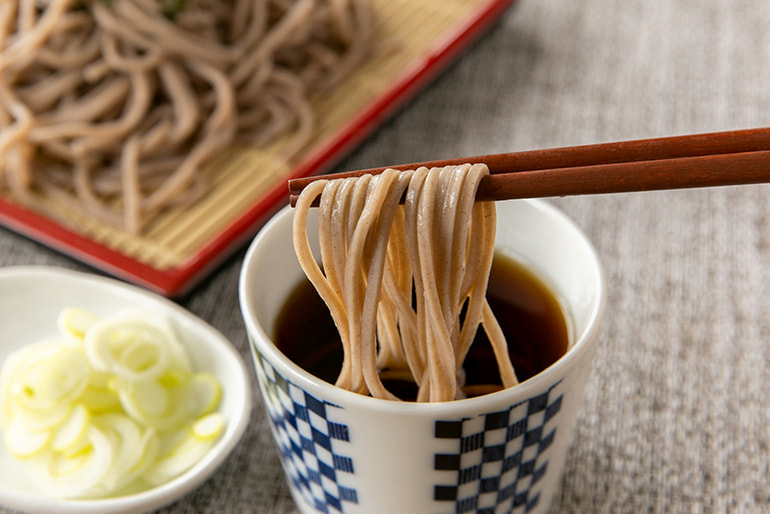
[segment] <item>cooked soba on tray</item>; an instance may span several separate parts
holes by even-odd
[[[113,273],[173,295],[185,289],[231,247],[246,238],[266,213],[286,199],[285,180],[323,170],[430,77],[513,1],[435,0],[423,2],[378,0],[5,0],[0,5],[0,223]]]

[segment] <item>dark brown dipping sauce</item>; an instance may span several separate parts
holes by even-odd
[[[496,254],[493,262],[487,293],[488,301],[506,337],[510,356],[519,381],[524,381],[548,367],[565,353],[569,344],[567,324],[559,302],[546,285],[528,269],[508,257]],[[291,360],[312,374],[333,384],[340,372],[343,355],[339,336],[326,306],[308,280],[304,279],[292,292],[282,308],[277,321],[275,339],[278,348]],[[501,382],[493,352],[484,331],[479,329],[465,362],[467,394],[472,396],[484,391],[499,389],[488,385],[499,386]],[[416,385],[407,382],[383,380],[386,387],[400,398],[413,399],[416,395]]]

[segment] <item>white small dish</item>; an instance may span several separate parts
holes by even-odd
[[[192,468],[172,481],[145,491],[120,497],[89,500],[64,500],[47,497],[36,489],[26,473],[24,464],[9,456],[0,440],[0,506],[30,513],[50,512],[96,514],[146,512],[167,505],[191,491],[205,481],[225,459],[245,432],[251,408],[251,386],[243,359],[229,341],[215,329],[173,302],[140,288],[112,279],[74,271],[44,266],[0,267],[0,365],[9,354],[26,344],[33,343],[55,334],[57,314],[65,307],[81,307],[103,316],[128,308],[138,308],[164,315],[170,319],[189,350],[195,369],[212,373],[221,383],[223,392],[219,410],[226,419],[225,431],[208,454]]]

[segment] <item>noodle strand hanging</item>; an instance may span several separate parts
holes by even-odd
[[[343,364],[336,386],[387,400],[399,399],[383,384],[383,376],[410,380],[418,386],[417,401],[449,401],[463,397],[464,374],[462,366],[477,330],[484,329],[492,345],[504,388],[518,383],[503,334],[485,298],[494,252],[496,217],[494,202],[474,202],[479,182],[489,171],[485,165],[464,165],[401,172],[391,169],[375,176],[315,181],[300,194],[295,207],[294,244],[300,265],[329,308],[343,345]],[[320,263],[314,259],[307,233],[307,218],[312,204],[319,198],[319,225]],[[405,195],[404,206],[398,205]]]

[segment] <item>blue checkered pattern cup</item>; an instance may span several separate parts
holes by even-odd
[[[546,511],[557,489],[590,369],[606,301],[605,281],[595,250],[576,225],[550,204],[532,199],[498,202],[497,249],[531,268],[558,296],[564,304],[570,330],[569,348],[565,355],[542,372],[512,388],[474,398],[434,404],[384,401],[342,390],[311,375],[284,356],[273,343],[274,324],[285,299],[303,276],[294,253],[291,238],[292,209],[284,209],[268,222],[253,241],[244,260],[239,287],[240,302],[265,407],[293,498],[303,513],[398,514],[510,513]]]

